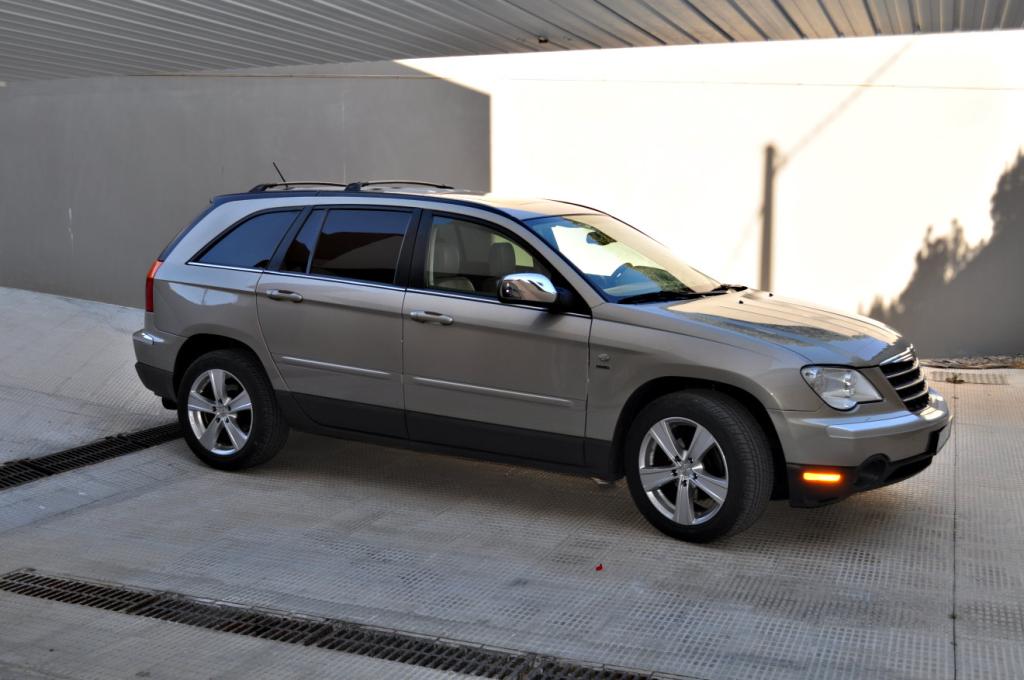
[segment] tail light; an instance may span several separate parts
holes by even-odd
[[[152,313],[154,310],[154,306],[153,293],[155,276],[163,261],[157,259],[152,264],[147,274],[146,280],[145,297],[145,311]]]

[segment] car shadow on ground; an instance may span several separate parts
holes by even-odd
[[[291,484],[298,495],[311,485],[330,495],[335,488],[339,502],[362,498],[390,499],[396,514],[414,506],[436,516],[459,508],[480,514],[481,520],[504,514],[513,522],[520,518],[524,525],[542,520],[569,527],[585,527],[586,533],[609,533],[621,538],[654,539],[674,543],[647,524],[634,506],[624,478],[609,487],[600,485],[585,477],[449,455],[420,452],[293,432],[286,447],[266,465],[238,473],[224,473],[204,467],[182,442],[174,451],[211,475],[225,475],[225,488],[244,480],[286,491]],[[899,532],[914,531],[922,515],[945,514],[930,491],[936,477],[944,474],[941,461],[908,482],[859,494],[842,502],[815,509],[792,509],[786,501],[771,501],[763,517],[745,532],[699,547],[704,550],[734,554],[761,554],[769,544],[773,551],[789,552],[792,556],[865,544],[899,543]]]

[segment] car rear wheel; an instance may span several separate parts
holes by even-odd
[[[633,422],[626,439],[625,464],[630,491],[640,511],[656,528],[673,537],[694,542],[710,541],[745,529],[762,514],[770,497],[773,479],[772,462],[768,442],[761,428],[744,406],[729,396],[708,390],[697,390],[670,394],[656,400],[643,409]]]
[[[178,399],[178,415],[186,441],[197,457],[207,464],[218,469],[235,470],[251,467],[267,461],[277,453],[287,440],[288,426],[279,408],[271,385],[257,359],[250,354],[232,350],[219,350],[200,356],[186,371],[179,386]]]

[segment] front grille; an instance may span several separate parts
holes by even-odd
[[[907,409],[913,412],[920,411],[929,403],[929,395],[928,388],[918,361],[912,349],[905,352],[882,363],[880,368],[890,384],[895,390]]]

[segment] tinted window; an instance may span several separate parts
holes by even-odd
[[[324,218],[326,211],[322,209],[312,211],[293,242],[289,246],[281,265],[282,271],[307,273],[314,246]]]
[[[393,283],[400,250],[410,219],[410,213],[382,210],[339,209],[329,211],[315,249],[310,273],[385,283]]]
[[[266,267],[275,250],[299,211],[282,211],[259,214],[241,223],[218,241],[197,260],[202,263],[260,269]]]
[[[551,277],[550,271],[521,246],[500,232],[476,223],[449,217],[435,216],[431,224],[424,270],[424,287],[497,297],[499,280],[510,273],[535,272]]]

